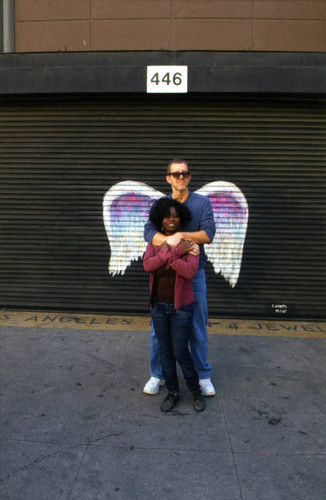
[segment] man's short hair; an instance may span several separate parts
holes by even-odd
[[[170,168],[172,164],[184,164],[188,167],[186,168],[189,169],[187,162],[184,160],[176,158],[176,159],[173,160],[169,162],[167,169],[167,173],[170,173]]]

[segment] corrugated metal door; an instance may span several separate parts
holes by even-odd
[[[0,166],[1,172],[0,307],[100,312],[144,313],[146,309],[148,279],[139,260],[128,267],[124,275],[110,276],[107,269],[110,251],[102,216],[103,195],[112,185],[123,180],[142,181],[160,191],[169,192],[164,176],[166,163],[175,156],[188,159],[193,175],[191,186],[193,191],[214,180],[234,182],[246,196],[249,206],[249,223],[239,281],[233,289],[219,276],[215,275],[211,265],[207,266],[208,297],[210,316],[242,317],[325,318],[325,163],[325,102],[318,99],[220,97],[214,96],[107,96],[102,97],[75,97],[2,100],[1,105]]]

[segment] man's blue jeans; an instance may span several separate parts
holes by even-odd
[[[200,268],[196,274],[192,281],[193,291],[195,301],[193,304],[193,316],[192,327],[189,340],[192,358],[200,379],[210,378],[212,368],[207,362],[208,341],[207,328],[208,314],[206,292],[206,281],[204,268]],[[150,372],[152,376],[162,379],[162,372],[161,365],[160,350],[152,321],[151,329],[150,348]]]
[[[152,319],[155,329],[160,349],[163,376],[165,380],[167,388],[169,392],[179,392],[176,362],[177,361],[181,368],[185,378],[188,387],[191,392],[200,390],[198,376],[188,347],[192,318],[192,304],[184,306],[177,310],[174,309],[174,305],[157,301],[153,303],[152,312]]]

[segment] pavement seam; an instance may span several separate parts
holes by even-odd
[[[81,444],[77,445],[74,445],[64,449],[61,449],[55,452],[47,454],[37,458],[30,463],[26,464],[9,474],[8,474],[2,478],[0,478],[0,482],[4,481],[9,478],[18,473],[29,468],[30,467],[43,461],[46,459],[59,454],[78,448],[82,446],[86,446],[84,444],[80,445]],[[35,442],[35,444],[39,444],[39,442]],[[11,440],[14,441],[16,440]]]
[[[225,428],[226,428],[227,436],[230,448],[230,450],[232,458],[235,473],[237,481],[241,500],[244,500],[240,479],[238,474],[237,465],[235,459],[235,454],[233,448],[229,430],[225,413],[222,394],[220,390],[218,379],[216,378],[217,382],[213,381],[216,383],[217,393],[217,397],[219,398],[221,411],[222,416]],[[212,362],[213,368],[215,373],[217,373],[216,367],[214,361]]]
[[[119,363],[115,365],[116,371],[112,378],[112,383],[108,387],[106,395],[103,399],[101,407],[93,427],[93,429],[87,443],[77,471],[71,488],[68,494],[67,499],[68,500],[70,499],[72,494],[78,477],[85,459],[85,457],[89,448],[92,444],[92,439],[97,426],[104,407],[107,400],[112,386],[118,374],[121,369],[120,367],[124,358],[127,347],[130,340],[130,336],[126,336],[126,341],[123,350],[121,354]]]

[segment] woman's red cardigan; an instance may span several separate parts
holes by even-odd
[[[183,252],[182,248],[178,246],[172,249],[167,245],[160,249],[160,247],[148,244],[144,255],[143,264],[145,271],[150,272],[150,294],[148,304],[149,306],[151,304],[155,271],[164,266],[168,266],[176,271],[176,276],[174,296],[174,306],[176,310],[183,306],[194,302],[194,298],[192,288],[192,279],[195,275],[198,269],[199,263],[199,256],[195,256]]]

